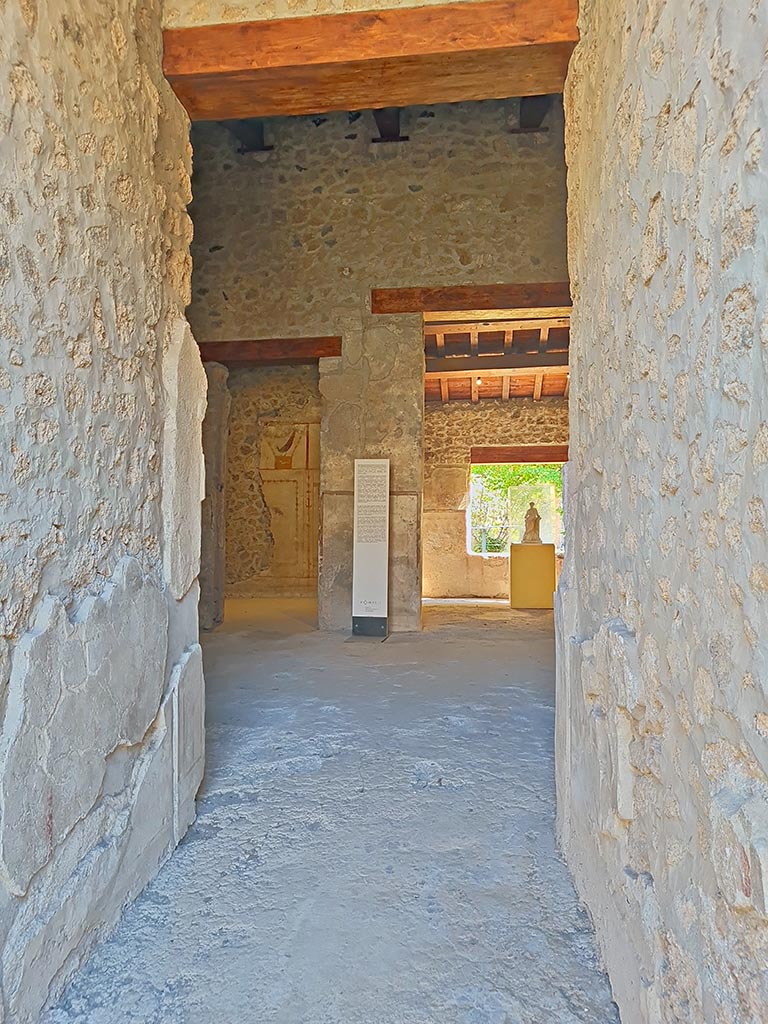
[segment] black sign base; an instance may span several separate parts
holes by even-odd
[[[359,616],[353,616],[352,623],[352,629],[353,635],[360,636],[367,636],[381,638],[386,638],[388,635],[388,617]]]

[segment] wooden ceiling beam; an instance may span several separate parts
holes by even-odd
[[[232,366],[247,366],[314,363],[320,358],[341,356],[342,340],[340,336],[323,337],[284,338],[209,342],[199,342],[200,354],[203,362],[218,362]]]
[[[504,368],[492,367],[480,370],[459,369],[432,371],[428,367],[425,373],[425,380],[437,380],[443,378],[447,380],[468,380],[472,379],[476,381],[478,377],[482,380],[488,380],[507,376],[513,380],[523,377],[534,378],[541,372],[543,379],[553,376],[562,377],[568,367],[562,365],[540,366],[532,365],[513,368]],[[469,360],[455,360],[456,364],[469,362]]]
[[[577,41],[577,0],[480,0],[421,7],[403,8],[168,29],[164,33],[164,73],[192,120],[219,120],[365,109],[561,93],[570,56]]]
[[[510,320],[431,322],[425,324],[425,335],[429,336],[440,334],[443,338],[447,334],[466,334],[473,330],[481,334],[503,332],[510,335],[508,343],[506,338],[504,344],[511,345],[514,331],[531,330],[539,330],[543,340],[547,340],[549,331],[553,329],[570,327],[570,317],[556,317],[558,318]]]
[[[558,308],[571,306],[569,282],[543,282],[541,283],[478,285],[381,289],[373,289],[371,293],[371,311],[375,314],[428,313],[459,311],[505,310],[523,308],[529,311],[537,307]],[[466,4],[473,7],[477,4]]]
[[[514,351],[505,355],[426,357],[426,375],[436,376],[447,373],[458,374],[468,376],[472,373],[479,375],[488,374],[492,371],[498,371],[498,375],[508,372],[524,370],[534,374],[551,371],[562,373],[568,369],[568,351],[532,353]]]

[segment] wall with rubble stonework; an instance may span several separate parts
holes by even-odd
[[[441,3],[446,0],[243,0],[236,2],[229,0],[167,0],[164,12],[164,23],[168,28],[213,24],[342,13],[357,11],[379,10],[400,7],[415,7]]]
[[[569,541],[558,601],[557,763],[560,834],[569,864],[595,923],[624,1023],[759,1024],[768,1008],[768,690],[765,639],[768,628],[768,389],[768,192],[765,187],[765,148],[768,137],[768,6],[758,0],[702,0],[696,3],[584,0],[581,5],[581,35],[568,82],[569,237],[574,308],[571,336],[571,440],[566,502]]]
[[[369,290],[382,287],[563,280],[566,274],[565,211],[562,111],[556,104],[549,117],[547,133],[512,136],[518,103],[497,101],[407,109],[401,127],[409,143],[372,145],[376,130],[370,112],[270,120],[265,127],[270,153],[238,155],[236,141],[222,125],[196,124],[193,130],[195,161],[193,217],[195,223],[193,297],[190,318],[199,340],[342,335],[342,357],[320,361],[320,390],[322,403],[321,478],[320,621],[324,628],[349,628],[351,612],[351,551],[352,470],[354,457],[389,457],[392,465],[392,622],[399,628],[417,628],[420,620],[423,369],[423,340],[420,316],[372,316]]]
[[[470,481],[470,451],[472,446],[490,446],[518,444],[568,444],[568,403],[565,399],[545,398],[538,402],[529,399],[483,400],[477,403],[451,402],[441,405],[429,403],[425,406],[424,427],[424,489],[422,523],[423,545],[423,591],[425,597],[458,597],[509,598],[509,562],[507,556],[470,554],[468,550],[467,525]]]
[[[160,9],[155,0],[116,0],[108,5],[28,2],[0,5],[0,418],[0,987],[0,1020],[31,1024],[96,941],[115,924],[123,904],[137,894],[178,842],[191,819],[203,764],[203,680],[197,633],[197,578],[202,480],[200,430],[206,390],[199,355],[183,313],[190,296],[189,150],[186,119],[161,75]]]

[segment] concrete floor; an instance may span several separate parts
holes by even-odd
[[[606,979],[597,963],[592,932],[554,845],[552,613],[512,613],[502,606],[427,606],[423,635],[395,635],[385,643],[316,634],[311,602],[232,602],[225,626],[205,640],[208,699],[208,765],[196,824],[159,876],[127,911],[115,935],[98,949],[45,1024],[544,1024],[615,1024],[618,1020]]]

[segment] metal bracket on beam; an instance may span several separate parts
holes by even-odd
[[[372,111],[380,137],[371,139],[372,143],[382,143],[405,142],[409,141],[409,136],[401,136],[400,131],[400,123],[401,107],[388,107]]]
[[[540,95],[538,96],[526,96],[520,98],[519,127],[510,129],[510,134],[526,134],[549,131],[548,127],[543,127],[543,120],[552,108],[553,95]]]
[[[240,155],[255,152],[269,152],[274,150],[274,146],[265,145],[264,120],[251,118],[239,120],[225,120],[221,122],[240,143],[237,150]]]

